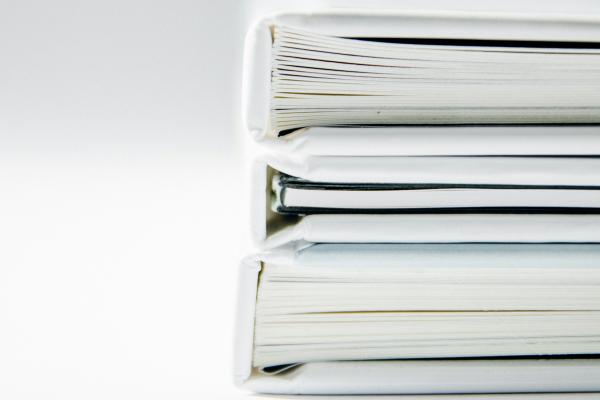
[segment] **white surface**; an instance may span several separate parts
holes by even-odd
[[[273,168],[292,176],[316,182],[347,183],[438,183],[533,185],[600,186],[600,158],[578,157],[555,158],[547,157],[380,157],[367,156],[363,157],[323,156],[321,157],[308,157],[301,161],[286,159],[282,157],[272,157],[268,161]]]
[[[525,360],[524,362],[510,361],[502,365],[487,361],[476,363],[449,361],[453,366],[448,369],[448,362],[434,362],[435,366],[426,362],[416,362],[412,365],[400,362],[387,366],[383,363],[376,363],[369,368],[363,368],[356,363],[325,363],[307,364],[301,370],[285,379],[263,376],[248,383],[248,388],[273,393],[298,393],[335,394],[341,391],[358,394],[375,392],[381,394],[393,393],[395,388],[405,387],[407,393],[445,393],[450,385],[455,393],[480,390],[484,379],[488,382],[493,382],[494,388],[499,392],[523,391],[536,385],[542,390],[553,391],[575,383],[582,387],[597,388],[600,370],[596,361],[572,363],[568,360],[561,360],[557,363],[553,363]],[[545,398],[554,399],[554,395],[531,395],[520,394],[507,396],[451,396],[431,397],[427,396],[409,397],[398,396],[393,399],[435,399],[442,400],[462,398],[470,399],[531,399]],[[598,398],[599,395],[579,394],[573,396],[563,395],[556,398]],[[505,385],[509,382],[515,382],[520,389],[509,388]],[[544,376],[538,381],[533,376]],[[437,380],[435,385],[430,384],[430,380]]]
[[[509,242],[518,243],[571,242],[596,243],[600,242],[600,215],[479,214],[405,214],[401,215],[387,214],[380,215],[358,214],[316,214],[303,217],[298,222],[271,236],[263,244],[267,248],[293,241],[303,241],[315,243],[442,243],[479,242]]]
[[[292,157],[299,157],[312,155],[367,156],[469,155],[555,155],[560,154],[583,155],[600,155],[600,126],[594,126],[485,126],[467,127],[463,126],[445,127],[395,127],[373,126],[356,128],[340,127],[319,127],[303,129],[277,139],[262,138],[259,143],[274,152],[278,151]]]
[[[247,173],[241,168],[239,100],[243,31],[239,1],[99,1],[0,1],[0,399],[228,399],[247,396],[232,385],[232,367],[234,310],[239,259],[247,252],[243,244],[249,232],[244,221],[247,205],[239,199]],[[226,25],[228,34],[218,33]]]

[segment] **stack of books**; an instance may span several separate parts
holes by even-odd
[[[244,105],[247,129],[269,154],[257,160],[253,170],[253,231],[259,251],[241,263],[235,380],[243,387],[262,393],[343,394],[566,392],[600,391],[600,49],[600,18],[580,16],[550,18],[528,15],[358,13],[286,14],[261,20],[248,35]]]

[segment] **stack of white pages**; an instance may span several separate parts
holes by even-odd
[[[240,273],[235,375],[237,384],[254,392],[292,394],[395,394],[585,392],[600,391],[600,18],[572,14],[548,17],[526,14],[360,13],[284,14],[261,20],[249,34],[246,46],[244,108],[247,130],[270,153],[256,160],[252,169],[252,230],[258,252],[243,260]]]
[[[272,123],[275,130],[282,132],[304,127],[330,125],[406,124],[541,123],[600,123],[600,49],[581,48],[575,43],[545,43],[513,42],[509,48],[505,42],[470,41],[468,46],[461,41],[444,41],[442,45],[409,41],[395,43],[394,39],[362,40],[339,38],[276,25],[273,29],[272,72]]]
[[[494,244],[318,244],[298,252],[293,260],[264,262],[259,283],[256,308],[254,366],[262,368],[318,361],[495,357],[536,355],[541,356],[588,355],[600,352],[600,245],[592,244],[546,245]]]

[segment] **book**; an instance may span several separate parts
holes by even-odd
[[[252,169],[251,229],[255,242],[262,248],[270,248],[293,241],[336,243],[427,243],[502,242],[518,243],[579,242],[589,243],[600,242],[600,214],[593,213],[594,209],[506,209],[501,212],[484,212],[490,209],[460,209],[461,213],[432,209],[397,210],[392,213],[367,209],[356,211],[341,208],[304,210],[305,214],[280,209],[275,192],[279,190],[275,176],[285,175],[312,182],[335,182],[339,184],[397,182],[447,182],[452,179],[456,182],[523,185],[542,182],[546,185],[576,184],[582,186],[600,186],[600,161],[594,158],[500,157],[444,157],[433,176],[424,171],[433,172],[430,168],[436,157],[308,157],[299,162],[278,157],[256,159]],[[487,162],[497,162],[493,169],[486,168]]]
[[[600,246],[591,244],[518,245],[500,244],[317,244],[298,251],[293,259],[268,261],[263,264],[258,283],[255,317],[253,362],[255,367],[272,372],[291,365],[323,361],[356,360],[523,357],[570,357],[574,355],[598,357],[600,353],[600,269],[596,261],[600,256]]]
[[[594,43],[499,41],[414,41],[390,38],[344,38],[325,35],[276,24],[273,28],[271,100],[271,125],[280,135],[303,127],[322,126],[441,124],[503,124],[600,123],[600,47]]]
[[[312,182],[285,175],[275,175],[273,185],[276,197],[274,204],[275,211],[285,213],[309,214],[314,213],[338,213],[401,212],[405,210],[413,210],[466,211],[485,211],[514,212],[518,210],[525,210],[529,212],[547,212],[552,209],[567,211],[593,211],[600,208],[600,187],[529,185],[447,184],[404,184],[350,183]]]
[[[340,213],[396,213],[414,210],[457,212],[475,211],[482,212],[596,212],[600,207],[600,161],[594,158],[522,157],[320,157],[313,160],[305,160],[305,168],[296,168],[288,163],[285,168],[293,173],[289,174],[284,172],[274,173],[271,184],[273,194],[272,207],[274,212],[291,214]]]

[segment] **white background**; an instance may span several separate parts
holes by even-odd
[[[227,398],[239,393],[231,384],[231,350],[237,266],[248,231],[242,219],[248,208],[244,201],[242,159],[238,107],[244,4],[236,1],[149,1],[145,0],[57,1],[0,0],[0,399],[40,398],[51,399],[128,398]]]
[[[245,395],[231,384],[231,359],[237,262],[248,251],[245,140],[238,110],[243,34],[249,22],[266,9],[315,6],[323,2],[265,1],[252,3],[230,0],[115,0],[93,1],[59,0],[0,0],[0,399],[183,398],[231,398]],[[559,11],[565,2],[544,2],[547,10]],[[421,2],[409,1],[395,4],[418,9]],[[336,1],[328,3],[356,5],[359,1]],[[491,9],[503,8],[495,2],[485,2]],[[482,2],[461,2],[466,9]],[[426,4],[428,8],[440,7],[441,1]]]

